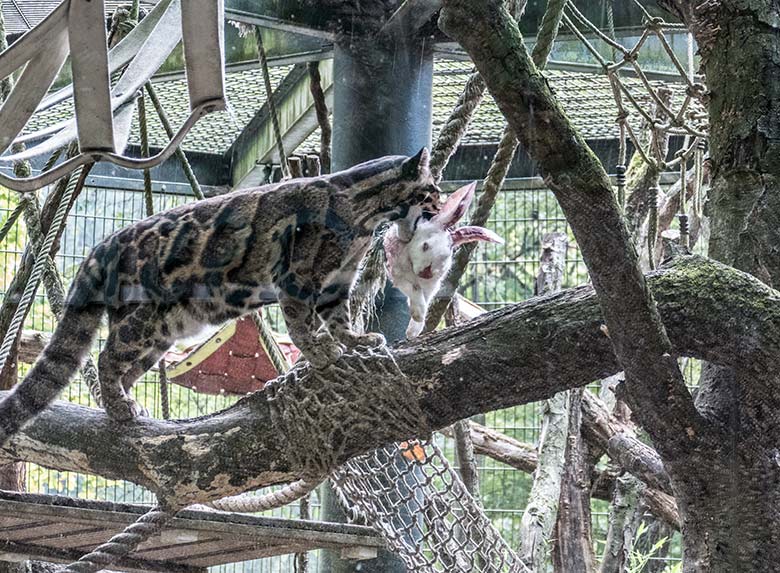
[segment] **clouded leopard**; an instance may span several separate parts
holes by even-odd
[[[426,211],[438,211],[438,191],[429,172],[427,149],[413,157],[389,156],[367,162],[335,174],[238,191],[167,210],[122,229],[95,246],[81,266],[70,289],[64,312],[51,340],[28,375],[0,405],[0,444],[50,403],[65,386],[88,353],[104,313],[108,314],[109,334],[99,358],[99,378],[105,409],[114,419],[127,420],[140,411],[128,393],[135,380],[156,363],[176,339],[189,336],[207,324],[220,324],[278,299],[291,337],[314,367],[324,367],[342,354],[344,346],[383,344],[381,334],[358,334],[351,329],[348,295],[360,261],[367,250],[375,227],[382,222],[403,219],[409,223]]]

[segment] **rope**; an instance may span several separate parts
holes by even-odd
[[[161,410],[163,419],[170,420],[169,384],[166,369],[166,361],[162,357],[158,363],[158,370],[160,390],[160,396]]]
[[[515,132],[507,125],[504,130],[496,153],[483,183],[482,192],[479,197],[476,209],[469,221],[469,226],[485,226],[496,201],[497,196],[503,185],[519,144]],[[436,328],[451,302],[461,278],[465,272],[472,254],[476,249],[478,243],[468,243],[461,246],[454,258],[452,266],[434,299],[434,303],[430,306],[426,318],[425,331],[431,331]],[[532,60],[539,69],[545,68],[560,26],[566,0],[549,0],[537,37],[537,41],[532,52]]]
[[[537,67],[544,68],[552,49],[559,30],[564,7],[567,3],[567,0],[548,0],[547,6],[537,36],[535,45],[532,51],[532,59]]]
[[[36,291],[49,258],[48,256],[59,234],[70,207],[72,198],[79,184],[83,185],[84,180],[81,176],[85,168],[80,166],[70,176],[66,187],[45,238],[37,254],[31,275],[28,280],[9,327],[5,334],[0,350],[0,371],[2,371],[15,342],[16,338],[35,295]]]
[[[203,505],[222,511],[241,513],[253,513],[267,511],[282,507],[306,496],[320,485],[325,478],[309,479],[304,478],[287,485],[276,491],[259,496],[243,494],[238,496],[224,498]]]
[[[295,569],[295,573],[307,573],[309,561],[308,558],[308,554],[305,550],[296,554],[294,563]],[[308,520],[311,518],[310,511],[310,495],[306,495],[300,499],[299,508],[299,519],[304,520]]]
[[[62,569],[62,573],[94,573],[104,570],[137,549],[139,545],[159,533],[162,529],[174,516],[175,512],[156,506],[107,542],[99,546],[89,553]]]
[[[19,203],[8,217],[0,230],[0,242],[4,241],[6,237],[15,224],[18,218],[25,208],[25,204],[29,199],[29,194],[23,194],[20,198]]]
[[[147,157],[150,155],[145,97],[142,91],[138,100],[138,112],[139,122],[141,157]],[[150,169],[143,169],[144,190],[146,217],[154,215],[152,188],[152,181]]]
[[[689,225],[687,199],[687,159],[683,157],[680,163],[680,210],[678,214],[679,228],[680,235],[679,238],[680,246],[686,250],[689,248]]]
[[[64,311],[65,301],[65,290],[58,270],[50,255],[48,255],[42,281],[50,307],[56,317],[60,317]],[[36,248],[43,240],[40,224],[41,212],[36,196],[32,196],[24,212],[24,217],[31,243]],[[85,362],[81,369],[81,374],[88,387],[90,394],[98,406],[102,405],[97,367],[91,355],[87,355]]]
[[[290,179],[290,174],[283,143],[276,105],[274,99],[267,58],[263,43],[261,29],[255,26],[255,36],[257,41],[258,57],[261,67],[272,124],[275,139],[280,160],[280,165],[284,179]]]
[[[652,16],[635,0],[645,16],[645,28],[639,38],[630,49],[623,46],[614,38],[614,17],[610,10],[611,4],[607,4],[607,17],[610,34],[605,34],[594,24],[569,0],[566,5],[567,11],[562,20],[603,69],[611,82],[615,101],[618,108],[618,120],[621,130],[621,145],[627,134],[632,141],[642,160],[660,170],[673,167],[679,162],[679,157],[669,162],[664,157],[659,160],[641,146],[627,121],[628,113],[623,105],[622,96],[655,129],[661,130],[667,135],[681,134],[696,137],[706,137],[705,133],[695,122],[706,119],[705,115],[689,108],[693,102],[703,103],[706,90],[702,84],[695,82],[693,66],[692,44],[689,43],[687,69],[678,58],[664,33],[665,28],[679,29],[674,25]],[[652,84],[638,63],[639,50],[650,37],[656,37],[687,87],[685,99],[676,114],[663,100],[658,90]],[[619,71],[624,66],[631,66],[644,89],[667,120],[652,117],[640,104],[620,80]],[[616,62],[607,62],[574,22],[575,21],[611,47],[614,60],[619,52],[623,60]],[[619,185],[618,190],[619,200],[623,199]],[[618,165],[626,165],[625,161],[620,161]]]
[[[519,143],[513,130],[507,126],[504,131],[496,153],[490,166],[482,187],[482,191],[479,196],[476,209],[469,221],[469,226],[484,226],[489,217],[498,194],[502,187]],[[434,330],[440,321],[450,303],[460,281],[468,265],[471,255],[476,249],[478,243],[465,243],[456,253],[450,270],[434,299],[428,311],[425,328],[426,332]]]
[[[660,189],[658,185],[658,181],[648,188],[649,216],[647,241],[649,268],[655,270],[655,245],[657,237],[658,227],[658,204]]]
[[[163,419],[170,420],[169,388],[166,370],[166,364],[164,358],[161,358],[158,363],[158,371],[160,395],[160,401]],[[142,91],[138,101],[138,109],[141,153],[142,157],[149,157],[150,153],[149,146],[147,117],[145,101],[145,97]],[[154,215],[153,191],[151,173],[149,169],[143,169],[145,208],[147,217]],[[192,186],[194,192],[196,186]],[[195,182],[197,186],[197,180]]]
[[[167,115],[161,103],[151,82],[147,82],[145,88],[147,92],[169,140],[173,139],[175,134]],[[201,201],[205,197],[199,183],[189,162],[180,146],[175,150],[175,154],[182,166],[185,175],[189,182],[194,196]]]
[[[272,330],[264,318],[259,311],[255,311],[251,315],[253,321],[258,329],[260,341],[277,373],[282,374],[289,370],[289,364],[285,356],[279,347]]]
[[[331,169],[331,147],[332,129],[329,120],[329,113],[322,87],[321,78],[319,70],[319,62],[309,62],[307,65],[310,81],[310,90],[313,99],[316,117],[320,130],[320,164],[322,173],[329,173]]]
[[[442,128],[431,153],[430,170],[436,182],[440,181],[444,170],[449,160],[454,153],[467,130],[469,124],[484,96],[486,89],[486,85],[483,78],[478,72],[474,72],[468,79],[463,91],[459,97],[447,121]]]

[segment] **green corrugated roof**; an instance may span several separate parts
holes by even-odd
[[[545,75],[566,113],[583,137],[588,140],[618,138],[619,130],[615,121],[617,110],[608,78],[604,76],[586,73],[556,70],[546,70]],[[448,118],[473,69],[473,65],[466,61],[436,60],[435,65],[433,92],[432,132],[435,138]],[[497,144],[506,123],[489,93],[481,104],[471,122],[461,145],[474,145]],[[623,78],[623,82],[646,111],[652,109],[651,97],[644,88],[640,80],[635,78]],[[319,148],[319,129],[298,148],[297,153],[316,153]],[[673,104],[676,110],[684,98],[684,86],[680,84],[669,85],[659,81],[650,81],[655,86],[665,85],[674,91]],[[634,110],[628,119],[635,130],[640,128],[643,118]]]
[[[184,150],[223,154],[265,102],[266,96],[261,72],[258,68],[230,71],[226,75],[226,92],[229,104],[227,110],[209,114],[198,121],[189,133],[183,143]],[[189,113],[189,99],[186,81],[183,75],[167,78],[155,78],[154,83],[159,99],[166,111],[174,130],[183,124]],[[34,115],[25,129],[25,133],[36,130],[73,116],[73,101],[69,99],[44,112]],[[147,109],[150,143],[151,147],[164,147],[168,139],[150,102],[147,97]],[[293,66],[279,66],[270,68],[271,82],[274,90]],[[130,144],[139,144],[137,113],[131,131]]]
[[[229,70],[226,74],[226,87],[230,111],[212,113],[200,120],[184,140],[185,150],[223,154],[266,101],[260,69]],[[618,137],[618,130],[615,120],[617,110],[608,80],[605,76],[567,71],[547,70],[545,75],[574,125],[587,140]],[[472,70],[472,64],[463,61],[437,60],[435,66],[434,84],[433,133],[437,134],[448,117]],[[463,141],[463,145],[493,144],[497,142],[504,127],[504,119],[489,94],[478,110]],[[184,76],[155,79],[155,86],[174,127],[181,125],[189,112],[187,85]],[[35,115],[26,130],[39,129],[70,116],[72,112],[72,101],[68,100],[45,112]],[[161,147],[168,141],[150,104],[149,107],[151,146]],[[624,82],[646,108],[651,109],[650,98],[638,79],[626,78]],[[317,153],[319,146],[319,131],[315,130],[296,151],[300,153]],[[292,66],[271,67],[272,84],[275,88],[290,71]],[[675,93],[675,105],[679,106],[684,93],[682,84],[671,85]],[[636,129],[641,125],[641,117],[634,111],[630,120]],[[137,118],[130,139],[130,143],[138,143]],[[653,81],[654,86],[663,82]]]

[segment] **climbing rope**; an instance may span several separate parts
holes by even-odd
[[[48,258],[55,241],[59,237],[61,229],[71,205],[71,200],[84,183],[89,169],[85,167],[79,167],[70,175],[64,192],[62,196],[49,229],[36,255],[32,273],[28,280],[9,327],[0,346],[0,371],[2,371],[15,342],[17,336],[34,297],[47,263]]]
[[[166,370],[166,363],[163,357],[158,362],[158,374],[159,382],[161,411],[163,419],[170,419],[169,385]],[[150,154],[145,96],[142,91],[138,100],[138,109],[141,157],[148,157]],[[151,173],[149,169],[143,169],[145,208],[147,217],[154,215],[154,208],[153,193]],[[195,179],[195,181],[196,185],[192,185],[193,191],[200,188]]]
[[[253,513],[272,510],[289,504],[306,496],[319,486],[325,478],[321,477],[313,479],[300,479],[277,490],[260,496],[244,494],[238,496],[228,497],[205,504],[207,506],[221,511],[243,513]]]
[[[326,102],[324,93],[322,88],[321,77],[319,70],[319,62],[309,62],[307,65],[310,81],[309,85],[313,100],[315,112],[320,130],[320,162],[321,172],[325,173],[329,173],[331,169],[331,149],[332,129],[329,120],[329,113]],[[309,172],[309,177],[315,174]]]
[[[15,224],[18,218],[24,210],[27,202],[28,202],[31,194],[22,194],[19,199],[18,203],[10,215],[8,216],[0,229],[0,242],[4,241],[6,237]]]
[[[287,163],[287,157],[285,153],[279,120],[272,87],[267,57],[263,44],[261,28],[256,26],[255,29],[255,36],[257,41],[258,57],[260,64],[266,92],[267,101],[272,122],[272,126],[280,161],[280,165],[284,179],[290,179],[290,173]]]
[[[515,133],[508,124],[504,130],[495,155],[485,178],[476,208],[468,224],[475,226],[484,226],[487,222],[496,200],[505,180],[519,144]],[[461,246],[454,258],[452,266],[447,276],[444,280],[429,309],[426,319],[425,331],[433,331],[441,320],[450,304],[473,253],[476,249],[477,243],[468,243]],[[535,65],[541,69],[545,68],[560,26],[565,0],[549,0],[537,37],[537,42],[532,52],[532,59]]]
[[[174,516],[176,512],[157,505],[118,534],[112,537],[105,543],[99,546],[89,553],[62,569],[62,573],[95,573],[108,568],[115,563],[137,549],[140,544],[160,533],[162,529]]]
[[[163,128],[166,133],[169,140],[172,140],[175,134],[167,114],[158,97],[156,91],[151,82],[147,82],[145,89],[148,95]],[[205,196],[190,164],[180,145],[175,149],[175,154],[182,166],[185,176],[188,180],[194,195],[198,200],[202,200]]]
[[[652,126],[661,128],[670,135],[686,135],[705,138],[707,113],[704,107],[706,92],[704,85],[695,81],[692,54],[689,54],[688,70],[680,61],[664,33],[664,29],[678,29],[678,26],[647,14],[643,32],[631,48],[627,48],[603,32],[582,14],[571,0],[566,3],[563,21],[603,69],[610,81],[618,111],[618,121],[632,141],[637,151],[648,164],[652,162],[651,155],[640,143],[628,121],[629,113],[623,103],[623,98]],[[676,112],[664,102],[657,88],[653,86],[638,62],[640,50],[650,37],[656,37],[686,86],[685,97]],[[632,69],[645,91],[661,112],[663,119],[655,118],[638,101],[625,84],[619,73],[624,66]],[[607,62],[598,50],[584,35],[580,28],[586,29],[622,57],[620,62]],[[673,160],[662,167],[668,167],[677,163]]]
[[[486,89],[484,80],[479,72],[474,72],[469,76],[463,91],[460,95],[449,117],[443,126],[433,147],[430,160],[430,169],[435,181],[439,182],[450,158],[454,154],[467,130],[468,126],[484,96]]]
[[[49,254],[42,280],[50,307],[54,315],[59,318],[64,311],[65,303],[65,291],[61,277],[55,264]],[[42,231],[40,225],[41,211],[36,197],[32,195],[26,206],[24,217],[32,248],[37,248],[43,241]],[[97,367],[91,355],[87,355],[85,362],[81,369],[82,376],[88,387],[90,394],[98,406],[102,405]]]

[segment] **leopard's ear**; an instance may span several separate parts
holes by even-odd
[[[429,164],[430,156],[427,147],[423,147],[416,155],[404,161],[401,172],[404,179],[413,180],[422,179],[429,171]]]

